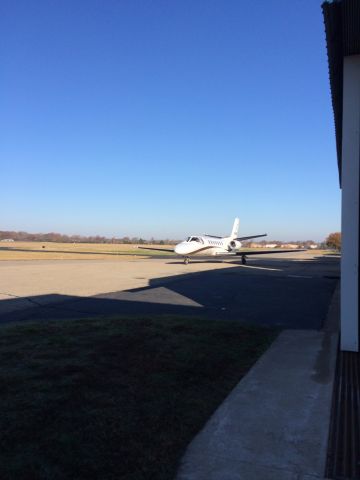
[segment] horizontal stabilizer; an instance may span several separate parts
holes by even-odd
[[[157,248],[153,247],[148,247],[138,246],[137,248],[144,250],[154,250],[159,251],[170,252],[174,253],[174,249]]]
[[[251,239],[256,238],[267,236],[267,234],[259,234],[261,235],[248,236],[236,238],[234,240],[240,241],[247,240]]]

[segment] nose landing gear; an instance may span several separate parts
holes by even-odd
[[[241,257],[242,265],[246,265],[247,261],[246,256],[244,255]]]
[[[188,257],[184,257],[184,263],[185,265],[189,264],[190,260],[190,258]]]

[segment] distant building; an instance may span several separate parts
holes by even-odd
[[[268,243],[270,244],[265,244],[264,247],[267,248],[274,248],[278,247],[278,244],[274,243]]]
[[[317,249],[318,247],[318,245],[316,244],[312,244],[308,245],[308,248],[313,249]]]
[[[286,243],[281,245],[281,248],[294,249],[300,248],[298,244]]]
[[[10,239],[4,239],[0,240],[2,242],[14,242],[14,239],[8,238]]]

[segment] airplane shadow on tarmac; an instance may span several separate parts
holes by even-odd
[[[232,267],[151,279],[147,287],[109,293],[88,297],[53,294],[6,300],[0,301],[0,324],[25,321],[44,320],[77,319],[108,315],[127,315],[138,316],[163,314],[193,316],[212,319],[234,320],[248,324],[274,326],[285,328],[320,329],[325,319],[332,295],[339,278],[339,259],[335,257],[322,257],[309,260],[280,259],[254,260],[250,265],[242,266],[236,261]]]

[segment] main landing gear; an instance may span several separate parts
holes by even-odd
[[[244,255],[241,257],[242,265],[246,265],[247,264],[247,260],[245,255]]]
[[[187,265],[189,264],[190,260],[190,258],[188,257],[184,257],[184,264]]]

